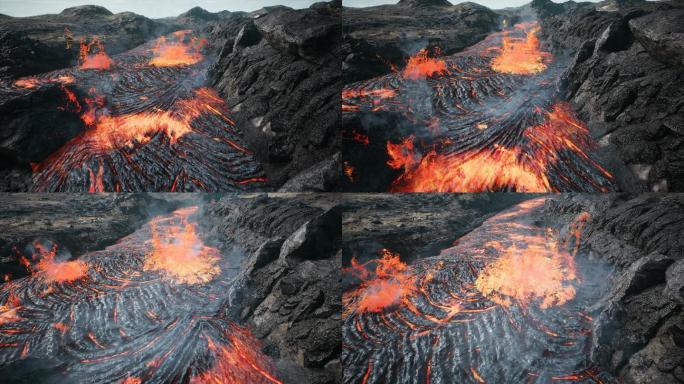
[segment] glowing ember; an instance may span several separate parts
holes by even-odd
[[[403,169],[403,174],[394,181],[391,190],[395,192],[470,192],[508,190],[520,192],[549,192],[558,190],[548,181],[547,172],[559,161],[558,152],[564,149],[570,150],[602,172],[605,177],[612,179],[612,175],[601,167],[586,154],[582,148],[591,148],[592,144],[588,130],[571,114],[569,105],[559,104],[546,114],[547,121],[543,124],[527,128],[524,132],[524,136],[529,142],[529,149],[525,150],[519,147],[509,148],[496,144],[484,149],[468,151],[462,153],[442,154],[431,148],[423,157],[416,151],[413,135],[398,143],[387,142],[387,152],[390,158],[388,165],[395,169]]]
[[[360,265],[356,260],[352,258],[351,267],[344,270],[362,280],[361,284],[354,291],[344,292],[343,301],[345,308],[345,314],[368,312],[380,312],[393,307],[401,303],[415,292],[415,278],[407,270],[407,266],[402,262],[398,254],[383,248],[381,259],[372,260]],[[376,264],[375,270],[371,272],[365,268],[370,264]]]
[[[540,308],[548,308],[552,306],[561,305],[575,297],[575,288],[571,284],[577,280],[573,256],[557,247],[557,241],[552,237],[539,236],[528,236],[524,238],[524,246],[513,245],[501,250],[501,255],[497,260],[485,267],[478,277],[475,284],[478,290],[492,301],[504,306],[510,306],[514,301],[524,306],[539,301]],[[492,243],[488,246],[497,247],[498,243]]]
[[[205,246],[196,234],[195,225],[188,222],[188,216],[195,212],[197,207],[177,211],[173,219],[179,221],[177,225],[164,226],[161,230],[159,224],[168,219],[159,218],[151,221],[152,235],[152,252],[147,256],[143,267],[144,271],[158,271],[180,284],[194,284],[210,282],[220,271],[218,264],[220,255],[217,249]]]
[[[501,50],[500,54],[492,60],[492,69],[498,72],[517,74],[534,74],[542,71],[547,68],[544,63],[544,59],[550,56],[548,53],[540,51],[539,46],[539,41],[537,34],[541,28],[536,24],[526,25],[519,24],[516,27],[520,29],[530,28],[526,33],[526,37],[521,39],[517,38],[511,38],[506,31],[503,37]]]
[[[402,73],[402,76],[407,79],[416,80],[423,79],[440,74],[446,74],[447,72],[446,62],[444,60],[435,58],[428,57],[428,49],[421,49],[416,55],[410,57],[407,64]]]
[[[216,345],[211,338],[207,338],[208,349],[216,356],[211,370],[202,373],[192,378],[191,383],[196,384],[230,383],[281,384],[272,372],[273,368],[269,358],[260,351],[260,344],[248,328],[232,325],[226,336],[231,345]]]
[[[354,182],[355,178],[354,174],[355,170],[353,166],[351,166],[346,160],[343,165],[343,172],[350,182]]]
[[[194,37],[186,40],[186,35],[191,32],[188,30],[175,32],[173,35],[174,41],[169,41],[163,36],[158,39],[157,46],[152,49],[153,57],[148,64],[160,67],[191,65],[200,62],[203,58],[201,51],[207,42],[206,39],[201,39]]]
[[[81,40],[79,56],[80,66],[81,69],[109,69],[114,64],[110,57],[106,54],[103,43],[96,37],[93,37],[90,42],[86,42],[86,40]]]

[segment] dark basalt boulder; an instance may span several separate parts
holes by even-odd
[[[262,351],[275,360],[278,377],[286,383],[332,384],[341,382],[342,375],[339,360],[341,347],[340,318],[341,308],[339,279],[341,223],[340,213],[333,198],[318,198],[299,196],[269,198],[263,197],[245,199],[223,198],[206,207],[200,226],[210,238],[225,239],[225,244],[238,244],[250,254],[240,266],[235,282],[227,294],[229,303],[225,311],[230,318],[249,326],[262,343]]]
[[[684,191],[684,117],[684,92],[680,85],[684,80],[684,73],[681,19],[684,15],[684,3],[676,1],[652,2],[620,2],[620,7],[607,11],[604,4],[576,3],[564,3],[562,12],[541,18],[543,41],[558,55],[574,54],[574,59],[559,83],[560,96],[571,102],[605,151],[613,153],[630,168],[635,178],[642,182],[644,189],[660,192]]]
[[[282,6],[262,8],[246,17],[221,22],[210,31],[212,40],[221,41],[223,46],[219,49],[219,60],[210,72],[210,82],[227,102],[256,155],[266,166],[267,177],[278,186],[306,170],[317,173],[313,166],[329,167],[326,162],[338,149],[341,77],[340,72],[340,7],[333,3],[315,3],[308,9],[296,10]],[[330,179],[320,179],[325,183],[330,183]],[[306,189],[312,188],[301,184]]]

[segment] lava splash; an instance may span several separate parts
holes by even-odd
[[[45,276],[39,271],[30,276],[6,282],[0,289],[0,366],[9,366],[28,358],[53,362],[61,368],[41,373],[49,376],[49,381],[79,382],[154,383],[182,382],[203,383],[229,382],[236,383],[280,383],[270,359],[261,352],[258,341],[249,329],[234,323],[224,317],[226,303],[222,300],[232,281],[234,274],[218,250],[204,244],[195,230],[197,208],[186,208],[165,216],[158,217],[109,247],[83,255],[77,261],[87,268],[81,278],[52,280],[49,291],[45,289]],[[53,247],[46,247],[37,253],[51,255]],[[172,264],[188,261],[192,267]]]
[[[605,192],[617,189],[613,174],[606,168],[599,146],[568,104],[556,99],[554,83],[568,64],[566,58],[557,59],[540,47],[538,23],[526,23],[493,35],[460,53],[446,57],[428,57],[426,49],[411,58],[405,69],[385,76],[351,84],[342,91],[345,131],[370,136],[370,141],[363,144],[351,139],[351,135],[344,136],[344,160],[357,171],[355,178],[348,181],[348,188],[363,191],[376,188],[377,179],[390,179],[389,183],[379,186],[387,192],[480,192],[485,191],[560,192],[564,191]]]
[[[180,31],[110,58],[106,54],[103,44],[97,39],[82,43],[80,66],[20,79],[9,85],[0,83],[0,91],[11,97],[22,97],[58,87],[64,95],[63,105],[54,113],[79,116],[81,123],[80,132],[65,142],[56,150],[40,161],[33,163],[33,191],[65,191],[113,192],[124,191],[237,191],[261,189],[266,181],[261,165],[242,140],[242,133],[233,120],[223,99],[211,88],[203,86],[209,67],[214,58],[202,54],[206,41],[187,31]]]
[[[373,311],[358,311],[354,301],[345,301],[347,312],[343,327],[343,362],[345,382],[355,383],[506,382],[546,383],[551,382],[607,383],[611,376],[587,364],[593,319],[587,310],[607,287],[590,280],[592,268],[579,252],[583,224],[589,217],[587,212],[580,213],[570,225],[560,228],[540,225],[546,198],[526,201],[485,221],[481,226],[459,239],[455,245],[442,251],[438,256],[422,259],[403,268],[401,272],[411,285],[404,288],[414,292],[396,305]],[[369,271],[359,272],[362,264],[356,263],[346,270],[363,281],[345,294],[355,296],[369,279]]]

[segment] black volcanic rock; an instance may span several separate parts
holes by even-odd
[[[225,197],[206,207],[200,227],[209,236],[227,244],[238,244],[249,252],[249,256],[240,266],[236,280],[227,294],[229,302],[226,312],[230,318],[248,325],[262,342],[262,350],[276,361],[278,376],[286,383],[332,384],[341,382],[339,355],[341,347],[340,320],[341,307],[339,278],[341,225],[339,212],[334,198],[280,195],[274,198],[269,197],[243,198]]]
[[[227,102],[257,156],[265,163],[267,176],[279,185],[316,164],[324,166],[337,149],[338,141],[341,85],[340,68],[340,23],[339,8],[334,3],[318,3],[307,9],[295,10],[282,6],[265,8],[254,12],[247,17],[223,21],[211,29],[211,39],[223,42],[218,62],[211,72],[211,83]],[[324,185],[310,186],[306,189],[323,189]],[[323,183],[330,184],[331,180],[318,179]]]
[[[0,78],[12,78],[40,73],[77,64],[80,39],[98,36],[104,43],[106,52],[111,55],[131,49],[147,41],[170,31],[169,27],[140,15],[128,12],[113,14],[105,8],[97,6],[88,5],[64,9],[60,14],[15,18],[0,18]]]
[[[562,97],[572,102],[599,142],[609,152],[613,152],[632,169],[633,174],[651,191],[684,191],[684,130],[680,127],[684,126],[684,92],[680,85],[684,80],[682,20],[684,16],[684,3],[675,1],[655,2],[622,2],[608,12],[601,4],[579,3],[564,3],[562,12],[541,19],[543,39],[558,54],[571,53],[575,55],[574,61],[559,83]]]
[[[396,5],[386,5],[363,8],[343,8],[343,48],[342,53],[344,82],[349,83],[370,78],[391,72],[391,65],[402,66],[410,55],[422,48],[431,47],[438,47],[446,54],[455,53],[481,40],[488,34],[499,27],[499,15],[483,6],[468,2],[452,5],[446,1],[436,0],[400,2]]]

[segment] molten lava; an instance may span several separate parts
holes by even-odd
[[[558,103],[546,115],[546,120],[543,124],[529,127],[522,133],[527,141],[526,147],[507,148],[496,143],[490,147],[458,153],[442,154],[432,148],[423,156],[416,150],[413,135],[398,143],[387,142],[388,164],[392,169],[402,169],[403,173],[394,182],[391,188],[392,192],[472,192],[506,190],[521,192],[543,192],[558,191],[557,187],[552,184],[547,175],[548,171],[556,166],[559,159],[558,153],[563,150],[568,150],[589,163],[601,172],[605,178],[611,179],[612,175],[593,160],[582,148],[591,148],[592,144],[588,130],[574,117],[567,104]]]
[[[415,80],[423,79],[437,75],[443,75],[447,73],[447,69],[446,62],[442,59],[429,57],[427,49],[422,49],[415,54],[416,55],[410,57],[405,68],[402,72],[402,76],[406,79]],[[380,95],[396,95],[390,90],[384,90]]]
[[[81,40],[80,46],[79,57],[80,68],[83,69],[102,69],[100,70],[109,69],[113,66],[113,60],[106,54],[103,43],[96,37],[93,37],[89,42],[86,40]]]
[[[156,47],[152,49],[153,57],[148,64],[159,67],[164,67],[188,65],[192,65],[204,60],[201,51],[207,42],[206,39],[201,39],[196,37],[186,38],[191,31],[185,30],[176,32],[172,35],[173,41],[169,41],[163,36],[158,39]]]
[[[176,211],[172,218],[159,218],[151,221],[152,237],[152,251],[147,257],[143,267],[144,271],[158,271],[179,284],[199,284],[211,281],[220,271],[218,264],[220,257],[218,250],[204,245],[197,235],[194,224],[189,223],[188,217],[198,209],[195,207]],[[175,225],[166,225],[160,228],[159,224],[169,220],[177,221]]]
[[[25,262],[31,272],[36,274],[42,278],[46,283],[58,283],[71,282],[76,280],[86,278],[88,270],[88,264],[78,260],[66,261],[56,261],[55,258],[57,254],[57,245],[54,243],[49,249],[39,242],[34,242],[33,247],[35,251],[30,258],[37,263],[31,266]]]
[[[526,38],[513,38],[509,36],[508,32],[504,32],[500,54],[492,60],[492,69],[498,72],[514,74],[534,74],[542,71],[546,69],[545,60],[550,57],[549,53],[540,51],[537,33],[542,29],[537,23],[531,24],[519,24],[515,27],[522,30],[526,30]]]
[[[352,258],[351,267],[344,270],[363,281],[355,290],[344,293],[343,298],[346,314],[370,312],[382,312],[403,302],[415,292],[415,278],[407,270],[407,266],[400,259],[398,254],[383,248],[381,258],[368,261],[364,264],[360,264]],[[365,268],[370,264],[376,264],[373,273]]]
[[[575,297],[575,289],[572,283],[577,281],[573,256],[557,247],[557,240],[539,235],[524,237],[522,246],[514,245],[501,249],[499,258],[491,264],[487,265],[477,278],[475,285],[482,294],[491,300],[503,306],[509,306],[515,303],[525,306],[538,301],[540,308],[548,308],[552,306],[562,305]],[[498,246],[495,242],[489,246]]]
[[[264,384],[282,384],[272,372],[273,368],[269,358],[260,351],[260,344],[248,328],[243,327],[233,324],[225,335],[230,344],[224,345],[216,345],[213,340],[207,339],[208,348],[214,355],[214,361],[213,366],[209,371],[203,372],[192,378],[191,384],[245,383]]]

